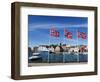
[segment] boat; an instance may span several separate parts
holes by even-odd
[[[34,56],[40,55],[40,53],[32,53],[33,57]]]
[[[41,56],[32,56],[28,58],[30,59],[28,60],[39,59],[41,58]]]
[[[41,58],[40,53],[33,53],[32,56],[29,57],[29,60],[38,59],[40,59]]]

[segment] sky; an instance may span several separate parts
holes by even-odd
[[[79,30],[81,32],[85,32],[87,36],[88,32],[88,18],[86,17],[76,17],[64,16],[66,17],[62,16],[51,16],[35,15],[28,15],[28,46],[31,47],[42,45],[57,44],[61,43],[69,45],[77,45],[75,44],[82,45],[87,45],[88,36],[86,39],[78,38],[77,37],[77,31]],[[60,36],[58,38],[54,37],[51,37],[50,34],[50,30],[51,28],[55,28],[58,32],[59,30]],[[64,29],[68,30],[68,31],[72,32],[72,39],[68,39],[65,37],[64,36]]]

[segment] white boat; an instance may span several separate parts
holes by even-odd
[[[33,57],[34,56],[40,55],[40,53],[33,53]]]
[[[40,53],[32,53],[32,56],[29,57],[29,60],[36,59],[37,59],[41,58]]]
[[[42,58],[39,56],[32,56],[28,58],[30,59],[28,60],[37,59]]]

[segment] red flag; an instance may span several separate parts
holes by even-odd
[[[82,39],[86,39],[87,35],[86,37],[86,33],[82,32]]]
[[[81,38],[81,32],[79,30],[77,34],[78,38]]]
[[[57,30],[56,32],[55,35],[56,33],[55,37],[59,37],[59,32]]]
[[[55,28],[51,28],[50,31],[50,36],[57,37],[61,36],[60,35],[59,33]]]
[[[50,31],[50,36],[55,36],[55,28],[51,28]]]
[[[78,36],[77,34],[78,38],[86,39],[87,35],[86,37],[86,33],[78,31]]]
[[[64,30],[64,36],[69,39],[72,39],[72,33],[65,29]]]

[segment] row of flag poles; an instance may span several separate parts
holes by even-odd
[[[50,36],[55,37],[60,37],[60,32],[54,28],[51,28],[50,31]],[[65,29],[64,30],[64,36],[68,39],[72,39],[73,37],[73,33]],[[86,33],[84,32],[80,32],[78,29],[77,32],[77,37],[79,38],[86,39],[87,37]]]
[[[50,38],[52,37],[56,37],[57,41],[58,40],[60,36],[60,32],[55,28],[51,28],[50,31]],[[64,39],[65,37],[68,41],[69,40],[73,39],[73,35],[75,35],[67,29],[64,29]],[[78,30],[76,30],[77,36],[77,46],[78,44],[78,40],[79,38],[83,39],[87,39],[87,36],[85,32],[81,32]],[[49,54],[48,56],[48,63],[49,61]],[[78,56],[77,61],[79,61],[79,57]],[[50,39],[49,40],[49,45],[50,43]],[[63,61],[64,63],[64,59],[63,57]]]

